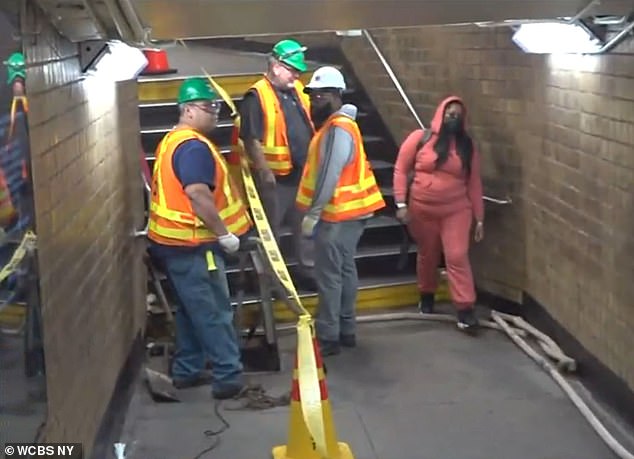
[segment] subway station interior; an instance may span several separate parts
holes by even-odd
[[[0,147],[0,440],[4,443],[82,443],[83,459],[215,459],[270,457],[280,459],[634,459],[634,2],[617,0],[0,0]],[[365,153],[386,206],[368,219],[354,257],[358,274],[356,347],[316,359],[320,381],[323,439],[347,444],[346,450],[321,450],[303,398],[299,407],[293,388],[306,395],[297,359],[299,342],[296,300],[275,277],[274,265],[257,241],[226,257],[226,274],[245,377],[258,390],[245,399],[213,400],[209,385],[178,390],[169,375],[175,344],[176,297],[163,269],[147,254],[152,179],[160,143],[179,121],[179,88],[187,78],[202,77],[223,90],[217,126],[208,137],[226,161],[235,142],[236,113],[246,92],[265,75],[274,45],[287,38],[305,46],[306,69],[296,76],[306,86],[318,68],[332,65],[346,77],[342,103],[355,105]],[[469,253],[477,295],[476,311],[481,327],[475,337],[457,330],[445,257],[439,264],[435,314],[419,314],[418,247],[398,217],[393,180],[399,149],[412,131],[429,128],[438,105],[449,95],[463,100],[468,130],[480,155],[484,210],[484,239],[470,244]],[[299,279],[300,260],[292,252],[294,229],[284,225],[278,244],[291,279]],[[314,317],[319,307],[316,289],[295,281],[300,302]]]

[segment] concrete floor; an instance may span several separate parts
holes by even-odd
[[[359,344],[357,348],[326,359],[328,370],[328,384],[339,440],[349,443],[356,459],[611,459],[615,457],[589,426],[555,383],[504,335],[496,331],[485,331],[480,337],[474,338],[461,334],[452,325],[426,322],[363,324],[358,331]],[[144,387],[140,386],[133,400],[122,439],[127,445],[127,459],[191,459],[214,441],[203,435],[204,430],[221,428],[222,424],[215,415],[208,387],[179,391],[183,403],[154,403]],[[286,443],[288,407],[254,412],[221,411],[231,426],[221,437],[221,441],[214,451],[200,457],[220,459],[269,458],[273,446]],[[280,338],[285,368],[281,374],[254,376],[252,380],[263,384],[272,395],[279,395],[288,390],[295,338],[291,333]]]

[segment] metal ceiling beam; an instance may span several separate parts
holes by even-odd
[[[468,23],[520,19],[550,19],[574,16],[588,4],[587,0],[348,0],[131,0],[143,24],[151,30],[151,39],[198,39],[202,38],[250,36],[353,29],[367,29]],[[631,6],[631,0],[603,0],[593,10],[593,14],[623,15],[628,13]]]

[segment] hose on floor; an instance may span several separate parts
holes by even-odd
[[[220,420],[222,427],[216,430],[207,430],[203,433],[205,437],[214,439],[210,445],[198,453],[193,459],[200,459],[218,447],[220,443],[221,439],[220,435],[231,427],[229,423],[221,413],[219,409],[223,408],[228,411],[255,410],[262,410],[282,406],[290,405],[290,391],[278,397],[270,396],[260,384],[247,385],[241,392],[231,399],[226,401],[216,400],[214,404],[214,414]]]
[[[576,370],[576,362],[565,354],[554,341],[547,336],[536,329],[519,317],[513,316],[507,316],[519,320],[514,320],[514,331],[521,337],[533,336],[547,355],[555,361],[558,368],[562,370],[571,372]],[[429,321],[449,323],[456,323],[455,315],[437,313],[431,314],[424,314],[409,312],[399,312],[397,313],[389,313],[357,316],[356,323],[366,323],[415,320],[420,321]],[[480,320],[480,326],[491,329],[502,331],[501,327],[496,323],[489,320]],[[294,325],[290,324],[283,324],[276,327],[277,332],[290,331],[294,330]]]
[[[560,371],[575,372],[577,368],[576,361],[565,354],[557,344],[547,335],[538,330],[521,317],[491,310],[491,320],[480,320],[480,326],[504,332],[507,336],[553,378],[590,425],[609,448],[621,459],[634,459],[634,454],[628,451],[615,439],[561,374]],[[420,320],[455,323],[455,317],[449,314],[424,314],[409,312],[392,313],[357,316],[357,323],[366,323],[411,320]],[[535,351],[523,338],[532,336],[546,355],[554,361],[555,365]],[[292,325],[279,325],[276,330],[281,331],[291,330]]]
[[[546,359],[538,353],[518,335],[517,331],[507,323],[505,319],[515,320],[516,317],[492,311],[491,316],[494,322],[509,336],[511,340],[553,378],[599,436],[614,453],[621,459],[634,459],[634,455],[628,451],[615,439],[572,387],[553,365]]]

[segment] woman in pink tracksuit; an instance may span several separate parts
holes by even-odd
[[[465,128],[466,109],[460,98],[453,96],[443,100],[437,108],[428,133],[418,130],[411,133],[402,144],[395,166],[393,181],[395,202],[397,207],[397,218],[408,225],[408,229],[418,247],[417,268],[418,283],[421,294],[419,306],[422,313],[433,313],[435,292],[438,284],[437,273],[442,251],[445,258],[451,297],[457,309],[458,328],[472,331],[478,324],[474,311],[476,297],[473,277],[468,254],[471,229],[475,219],[475,241],[483,239],[483,223],[484,213],[479,154]],[[408,195],[408,174],[413,173],[414,178]]]

